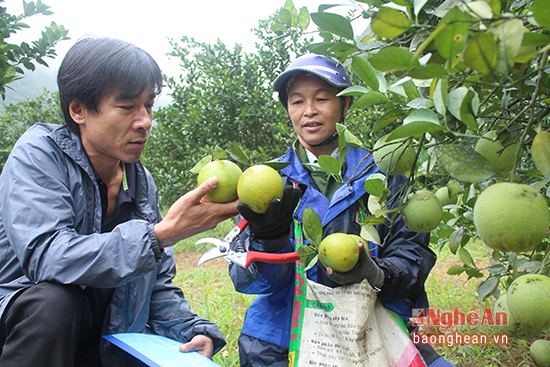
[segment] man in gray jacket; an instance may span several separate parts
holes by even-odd
[[[183,352],[194,350],[209,358],[226,344],[217,327],[191,310],[180,289],[173,284],[175,261],[171,246],[180,240],[214,227],[220,222],[237,214],[236,203],[215,204],[201,199],[217,186],[216,177],[176,200],[163,220],[159,211],[156,186],[150,174],[139,161],[151,128],[153,102],[162,89],[162,74],[156,62],[143,50],[127,42],[108,38],[83,38],[72,47],[64,58],[58,73],[59,96],[66,125],[38,124],[30,128],[15,145],[0,177],[0,366],[116,366],[135,365],[136,361],[102,340],[101,335],[126,332],[155,333],[179,340]]]

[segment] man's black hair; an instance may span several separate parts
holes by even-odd
[[[131,99],[136,98],[147,89],[151,89],[151,93],[156,96],[160,94],[163,80],[161,71],[155,60],[145,51],[129,42],[112,38],[103,38],[87,37],[79,40],[67,53],[59,69],[57,79],[61,109],[66,123],[71,130],[79,135],[79,128],[69,114],[69,105],[74,99],[88,110],[94,112],[98,112],[97,105],[101,96],[116,92],[118,98]]]

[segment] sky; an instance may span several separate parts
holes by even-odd
[[[37,39],[42,30],[53,21],[69,30],[71,40],[61,42],[56,49],[60,59],[79,37],[86,35],[111,36],[127,40],[148,51],[157,61],[165,73],[172,76],[177,72],[177,60],[171,60],[165,55],[172,50],[167,38],[178,40],[183,36],[194,37],[197,41],[213,44],[219,39],[228,46],[232,47],[237,43],[242,44],[246,51],[253,51],[256,39],[251,29],[257,26],[259,19],[266,19],[278,9],[284,6],[285,0],[273,0],[269,1],[257,0],[156,0],[152,1],[134,0],[42,0],[54,14],[48,16],[38,15],[26,21],[32,28],[19,32],[13,38],[14,42],[20,39],[31,40]],[[22,14],[22,0],[5,0],[2,4],[10,14]],[[311,12],[316,11],[319,5],[326,2],[322,0],[293,0],[297,9],[305,5]]]
[[[169,37],[178,42],[184,36],[193,37],[196,41],[214,44],[219,39],[231,49],[237,43],[242,45],[246,52],[255,52],[254,44],[257,40],[251,29],[257,27],[259,19],[266,19],[285,5],[285,0],[119,0],[42,0],[54,14],[48,16],[38,15],[24,20],[30,27],[11,36],[9,42],[18,44],[23,41],[29,42],[38,39],[42,30],[53,21],[69,30],[70,40],[61,42],[55,47],[58,57],[54,60],[46,59],[51,69],[56,72],[65,53],[79,38],[86,35],[109,36],[126,40],[142,48],[152,55],[165,75],[177,77],[180,73],[177,59],[165,55],[173,50],[168,42]],[[293,0],[296,9],[306,6],[310,12],[315,12],[321,4],[345,3],[349,0]],[[22,0],[0,0],[0,6],[6,7],[9,14],[16,15],[23,13]],[[341,14],[347,13],[349,7],[344,6],[330,9]],[[169,91],[164,88],[162,96],[163,105],[169,102]],[[316,26],[312,22],[310,27]]]

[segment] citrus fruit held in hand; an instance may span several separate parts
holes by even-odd
[[[408,198],[402,209],[402,217],[407,227],[414,232],[429,232],[436,228],[441,221],[443,214],[442,206],[437,197],[432,192],[425,190],[420,190],[415,193],[411,194]]]
[[[488,132],[483,136],[488,139],[479,139],[475,147],[475,151],[479,153],[489,161],[493,166],[495,172],[509,172],[513,167],[518,143],[506,146],[502,144],[500,140],[493,141],[498,131],[494,130]]]
[[[319,246],[319,261],[327,268],[331,268],[337,272],[344,273],[350,271],[356,264],[359,258],[359,253],[358,240],[350,235],[343,233],[334,233],[325,237],[321,242]]]
[[[499,321],[497,312],[503,312],[507,315],[506,319],[507,323],[506,324],[496,325],[500,330],[508,335],[513,338],[526,339],[530,339],[536,336],[540,333],[541,329],[532,327],[527,325],[520,324],[517,320],[509,310],[507,303],[507,294],[500,296],[500,297],[495,305],[494,310],[494,318]]]
[[[238,181],[237,190],[239,199],[249,207],[253,211],[257,213],[265,213],[267,210],[271,201],[276,198],[282,199],[284,191],[284,186],[283,181],[279,173],[274,169],[266,165],[256,165],[250,167],[244,171]]]
[[[381,172],[390,175],[396,175],[404,173],[410,170],[415,160],[416,154],[411,140],[405,141],[407,139],[398,139],[387,142],[386,141],[389,134],[383,136],[374,144],[373,155],[374,160]]]
[[[530,326],[535,328],[544,329],[550,326],[550,277],[538,274],[526,274],[515,279],[510,286],[508,292],[507,300],[508,310],[512,313],[519,323]]]
[[[197,178],[198,185],[200,185],[208,179],[215,176],[218,178],[219,182],[218,186],[210,193],[205,196],[205,199],[210,202],[214,202],[223,203],[233,201],[237,199],[237,183],[243,171],[234,163],[227,160],[214,160],[205,165],[200,171]]]
[[[474,207],[474,224],[478,234],[484,242],[489,247],[503,251],[523,252],[533,250],[541,241],[547,233],[550,222],[550,215],[546,201],[542,194],[531,186],[524,184],[502,182],[489,186],[479,196]]]
[[[530,354],[532,358],[535,362],[537,366],[542,367],[550,367],[550,340],[539,339],[534,341],[530,347]]]

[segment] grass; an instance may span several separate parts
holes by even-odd
[[[195,259],[212,246],[207,244],[196,246],[195,241],[200,238],[207,237],[223,238],[235,224],[230,220],[219,224],[216,229],[193,237],[179,243],[174,247],[178,264],[178,272],[175,282],[182,289],[192,308],[200,315],[217,324],[225,337],[228,344],[214,358],[215,362],[226,367],[239,366],[237,341],[247,308],[255,297],[236,292],[228,275],[225,260],[219,259],[197,267]],[[431,308],[445,312],[457,309],[467,314],[472,310],[482,314],[484,308],[492,308],[495,302],[494,298],[480,302],[476,293],[476,279],[468,281],[465,274],[458,276],[451,276],[445,273],[448,267],[457,263],[458,258],[445,248],[438,252],[438,261],[426,283]],[[510,344],[506,346],[498,345],[456,345],[452,347],[438,345],[434,347],[439,353],[458,367],[496,366],[503,367],[520,367],[535,366],[528,353],[530,341],[510,339]],[[489,335],[500,332],[495,326],[477,326],[473,328],[466,325],[444,329],[440,327],[421,327],[420,333],[447,333],[476,334],[483,333]],[[469,245],[468,249],[479,266],[487,263],[490,256],[490,250],[483,245]]]

